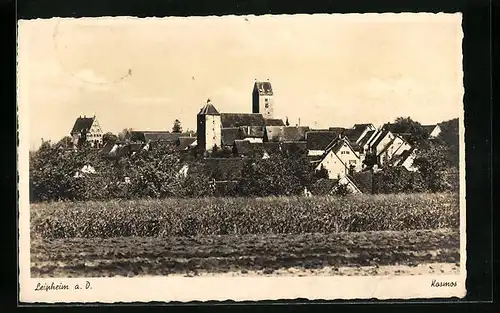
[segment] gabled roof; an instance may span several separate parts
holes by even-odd
[[[244,126],[265,126],[265,122],[262,114],[258,113],[221,113],[221,123],[223,128],[230,128]]]
[[[354,124],[353,128],[359,128],[366,129],[368,127],[373,127],[375,126],[371,123],[362,123],[360,124]]]
[[[324,155],[325,156],[331,151],[336,155],[344,144],[346,144],[351,150],[355,155],[359,157],[356,152],[351,143],[345,138],[336,138],[327,148],[327,150]]]
[[[265,119],[265,126],[285,126],[285,124],[282,119]]]
[[[73,127],[71,131],[71,134],[83,132],[88,132],[92,126],[93,123],[95,119],[95,117],[88,117],[90,118],[84,117],[78,117],[75,122]]]
[[[310,131],[306,133],[307,149],[310,150],[326,150],[326,149],[331,142],[339,136],[339,133],[334,131]]]
[[[390,133],[392,132],[388,131],[390,130],[384,129],[380,135],[371,145],[373,147],[379,146],[377,145]]]
[[[364,137],[359,141],[359,146],[361,147],[365,146],[375,133],[377,131],[373,130],[372,131],[368,131]]]
[[[217,110],[210,102],[211,101],[207,101],[207,104],[204,105],[199,112],[198,115],[220,115],[220,114]]]
[[[260,95],[273,95],[273,92],[271,84],[269,81],[256,81],[254,84],[254,89],[258,91]]]
[[[310,127],[302,126],[266,126],[265,128],[267,140],[272,142],[295,141],[305,141],[306,134]]]
[[[228,146],[232,146],[235,140],[239,139],[243,139],[241,137],[241,133],[240,128],[236,127],[232,127],[234,128],[223,128],[221,129],[221,133],[222,145]]]
[[[365,130],[365,128],[361,127],[357,127],[359,128],[346,129],[343,133],[343,135],[347,137],[351,142],[356,142],[361,136]]]
[[[398,156],[393,159],[395,160],[392,160],[393,165],[396,166],[401,166],[414,152],[415,150],[416,149],[412,147],[412,148],[406,150]]]

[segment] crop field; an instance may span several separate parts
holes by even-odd
[[[328,270],[328,275],[342,275],[342,268],[370,268],[366,275],[384,274],[383,266],[403,266],[411,269],[434,264],[450,264],[449,270],[457,270],[459,259],[459,217],[458,196],[454,194],[414,194],[410,195],[362,195],[343,198],[329,197],[295,198],[290,197],[253,199],[245,198],[227,198],[93,202],[64,202],[31,204],[31,274],[35,277],[60,276],[79,277],[88,276],[183,275],[187,276],[228,273],[274,275],[289,271],[299,275],[310,275]]]

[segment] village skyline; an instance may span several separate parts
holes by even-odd
[[[271,80],[275,94],[275,118],[288,119],[291,125],[302,124],[312,128],[349,127],[357,123],[372,123],[378,126],[400,117],[409,117],[423,124],[434,124],[461,116],[463,92],[461,62],[461,28],[454,15],[446,17],[429,14],[414,14],[411,18],[394,15],[369,15],[346,19],[340,15],[252,16],[147,19],[125,18],[89,19],[60,19],[19,21],[19,102],[29,107],[30,149],[37,149],[42,139],[56,141],[68,135],[76,117],[96,115],[104,132],[118,133],[124,128],[143,130],[171,130],[174,120],[179,118],[184,130],[196,130],[196,115],[208,98],[220,112],[251,113],[251,94],[254,80]]]

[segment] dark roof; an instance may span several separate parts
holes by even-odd
[[[306,153],[307,151],[307,142],[303,141],[296,141],[292,142],[288,141],[289,142],[285,142],[281,143],[282,149],[289,152],[292,151],[296,151],[300,153]]]
[[[208,175],[213,175],[216,180],[237,180],[241,178],[241,172],[247,160],[243,158],[207,158],[204,160],[205,170]]]
[[[354,124],[353,128],[360,128],[364,129],[370,126],[373,126],[373,124],[369,123],[362,123],[360,124]]]
[[[93,117],[88,118],[86,117],[78,117],[75,122],[71,132],[71,134],[89,131],[93,123],[95,118]]]
[[[361,147],[363,147],[366,143],[367,145],[368,141],[376,131],[374,130],[370,131],[368,131],[364,137],[360,140],[359,145]]]
[[[174,142],[180,137],[190,137],[191,133],[175,133],[167,131],[131,131],[131,141],[138,141],[142,142],[155,141],[159,141]]]
[[[179,137],[176,141],[177,150],[184,150],[188,149],[191,144],[195,141],[196,141],[196,137]]]
[[[386,129],[384,130],[383,130],[379,137],[371,144],[372,147],[376,147],[390,131]]]
[[[198,114],[199,115],[220,115],[220,114],[214,106],[209,102],[207,102],[207,104],[202,107]]]
[[[265,125],[268,126],[285,126],[285,124],[282,119],[265,119]]]
[[[310,127],[302,126],[268,126],[265,128],[266,132],[267,141],[279,142],[288,141],[305,141],[306,137],[306,134]]]
[[[310,150],[326,150],[327,146],[336,138],[338,137],[339,133],[334,131],[310,131],[306,133],[307,149]]]
[[[235,140],[237,139],[241,139],[241,133],[239,128],[235,127],[233,128],[222,128],[221,131],[222,145],[228,146],[232,146]]]
[[[264,136],[264,127],[260,126],[240,126],[240,128],[241,136],[245,138],[249,137],[256,138],[263,138]]]
[[[346,144],[354,151],[356,151],[351,143],[345,138],[338,138],[333,141],[332,142],[327,149],[327,151],[332,151],[336,154],[337,154],[341,147],[345,144]]]
[[[240,155],[251,156],[253,157],[262,155],[264,151],[264,147],[263,143],[252,143],[247,140],[235,140],[234,144],[234,148],[233,152],[234,152]]]
[[[273,92],[271,84],[269,81],[261,82],[263,81],[256,81],[254,85],[254,89],[256,89],[259,93],[261,95],[273,95]]]
[[[393,164],[397,166],[401,166],[412,154],[414,152],[414,148],[413,147],[404,151],[398,156],[395,157],[392,161]]]
[[[228,128],[244,126],[265,126],[265,122],[263,116],[259,113],[221,113],[221,123],[223,128]]]
[[[365,128],[359,127],[358,128],[346,129],[343,133],[343,135],[347,137],[351,142],[356,142],[361,136],[365,130]]]
[[[342,127],[329,127],[329,130],[332,131],[338,132],[341,133],[346,129]]]

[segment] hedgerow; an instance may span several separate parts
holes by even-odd
[[[344,197],[316,196],[310,197],[222,198],[127,200],[75,202],[59,202],[31,204],[31,232],[33,236],[40,236],[44,238],[101,238],[131,236],[150,236],[159,237],[178,236],[264,234],[275,233],[321,233],[420,229],[459,228],[459,200],[457,194],[445,193],[434,194],[368,195],[351,195]]]

